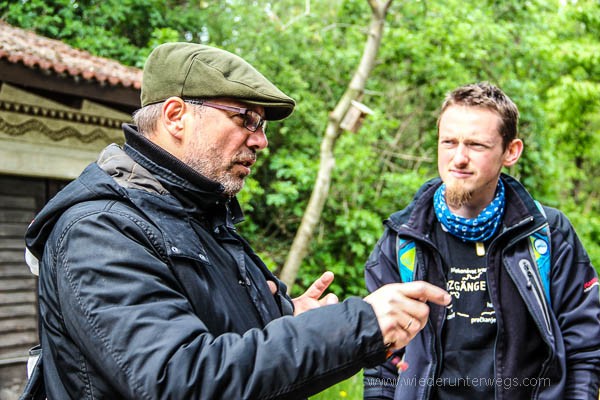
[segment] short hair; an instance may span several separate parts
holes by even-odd
[[[146,137],[151,137],[154,133],[161,115],[164,102],[156,103],[145,106],[137,110],[133,114],[133,122],[138,128],[138,133]],[[185,103],[191,105],[195,115],[200,115],[205,108],[199,104]]]
[[[503,148],[506,150],[511,141],[517,138],[518,130],[519,111],[515,103],[499,88],[486,81],[462,86],[454,90],[447,95],[442,105],[437,123],[438,131],[441,117],[447,108],[454,105],[458,105],[472,107],[480,107],[495,112],[499,116],[501,120],[499,128],[499,132],[503,139]]]
[[[137,125],[139,133],[144,136],[149,137],[153,135],[156,129],[157,124],[161,116],[163,102],[159,102],[161,103],[157,103],[145,106],[137,110],[133,114],[133,121],[135,125]]]

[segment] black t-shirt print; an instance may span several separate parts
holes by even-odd
[[[497,330],[495,314],[487,288],[487,272],[486,257],[477,255],[475,243],[466,242],[448,233],[438,224],[435,234],[435,239],[442,253],[445,263],[447,290],[452,295],[452,302],[447,311],[447,315],[442,334],[443,358],[435,387],[433,399],[489,399],[494,397],[494,347]]]

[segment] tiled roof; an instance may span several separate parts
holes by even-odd
[[[101,84],[118,85],[140,89],[142,77],[142,71],[137,68],[124,66],[115,60],[94,56],[85,51],[79,50],[57,40],[50,39],[10,25],[0,19],[0,60],[4,59],[11,63],[21,63],[25,66],[59,74],[65,74],[76,79],[95,80]]]

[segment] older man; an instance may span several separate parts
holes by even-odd
[[[267,147],[266,121],[286,118],[294,108],[294,102],[240,57],[218,49],[192,43],[172,43],[159,46],[151,53],[144,68],[140,110],[134,114],[135,125],[124,126],[125,146],[109,145],[81,175],[54,198],[35,219],[26,236],[29,252],[40,260],[40,311],[45,383],[48,399],[216,399],[298,398],[308,396],[385,359],[388,350],[403,348],[426,323],[428,312],[427,300],[442,304],[449,302],[448,293],[424,282],[389,285],[363,299],[353,297],[339,304],[333,295],[319,299],[334,277],[326,272],[302,297],[290,299],[283,284],[272,274],[234,227],[243,217],[236,197],[255,163],[257,152]]]

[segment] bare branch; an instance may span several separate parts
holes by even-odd
[[[434,160],[432,157],[423,155],[418,155],[394,152],[393,150],[387,150],[383,149],[385,150],[381,150],[381,154],[388,155],[386,162],[390,162],[392,158],[402,159],[401,160],[407,161],[430,162]]]
[[[281,30],[285,30],[286,29],[299,20],[306,17],[310,15],[311,5],[310,0],[305,0],[305,8],[303,13],[293,17],[287,22],[281,25]],[[271,18],[272,19],[277,21],[280,22],[281,20],[273,10],[272,12],[269,8],[268,13]]]
[[[359,101],[364,92],[366,81],[374,67],[376,57],[380,46],[385,18],[391,0],[386,2],[383,7],[374,0],[368,0],[373,12],[367,38],[362,57],[353,77],[346,90],[329,116],[329,120],[321,143],[320,158],[320,164],[315,184],[310,199],[282,270],[281,278],[290,290],[294,284],[300,265],[307,253],[315,231],[318,227],[324,205],[329,194],[332,171],[335,165],[334,147],[342,131],[340,124],[347,112],[353,99]]]

